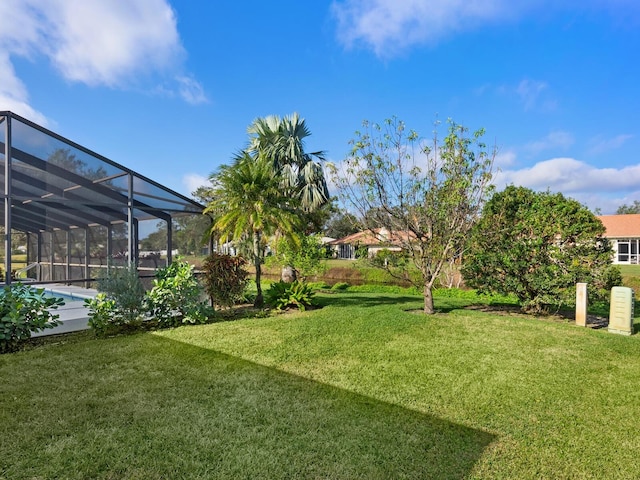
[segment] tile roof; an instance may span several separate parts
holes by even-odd
[[[620,215],[608,215],[598,216],[598,217],[606,228],[605,237],[612,238],[640,237],[640,214],[622,214]]]
[[[331,245],[348,244],[353,244],[374,245],[378,244],[382,241],[378,236],[381,229],[377,229],[372,232],[367,230],[358,232],[339,239],[334,240],[328,243]]]
[[[406,240],[409,236],[414,237],[414,235],[408,232],[399,231],[390,233],[385,228],[379,228],[371,231],[367,230],[354,233],[345,237],[328,242],[329,245],[336,245],[345,244],[370,246],[377,245],[384,243],[395,244],[401,244],[403,239]]]

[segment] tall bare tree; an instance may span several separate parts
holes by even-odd
[[[434,314],[432,289],[444,265],[451,259],[461,254],[465,238],[474,223],[485,200],[492,188],[491,183],[495,150],[489,152],[481,140],[484,130],[469,134],[468,128],[449,120],[447,135],[440,141],[437,126],[431,141],[425,143],[414,130],[408,130],[403,122],[393,117],[380,124],[364,121],[363,130],[356,132],[350,156],[339,166],[330,166],[332,180],[337,187],[339,199],[359,215],[365,228],[387,244],[402,247],[401,261],[386,261],[379,264],[394,276],[411,282],[423,290],[425,314]]]

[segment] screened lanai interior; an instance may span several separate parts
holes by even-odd
[[[4,241],[0,251],[2,278],[5,283],[18,281],[75,283],[94,279],[108,266],[136,262],[141,273],[152,273],[154,269],[168,265],[176,254],[185,255],[202,252],[201,238],[209,223],[201,204],[11,112],[3,111],[0,115],[0,180],[4,198],[1,215]]]

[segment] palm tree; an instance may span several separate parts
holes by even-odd
[[[325,160],[324,152],[320,151],[307,153],[304,149],[304,139],[311,135],[304,119],[300,118],[298,113],[286,117],[270,116],[256,119],[248,128],[248,132],[251,138],[247,152],[254,156],[263,156],[270,160],[275,173],[281,180],[281,186],[287,195],[298,200],[302,208],[306,212],[313,211],[321,207],[329,201],[329,194],[321,162]]]
[[[251,139],[247,152],[254,156],[263,156],[269,160],[275,173],[280,179],[282,191],[290,198],[298,202],[300,207],[298,211],[302,224],[313,218],[314,213],[319,211],[322,207],[328,204],[329,194],[321,162],[325,160],[324,152],[320,151],[307,153],[304,148],[304,141],[311,133],[304,120],[296,113],[286,117],[270,116],[256,119],[247,129]],[[289,265],[284,265],[282,271],[282,280],[289,281],[296,279],[295,269]]]
[[[217,230],[222,235],[237,242],[249,236],[252,243],[252,260],[255,267],[255,278],[257,289],[257,294],[254,305],[259,308],[263,306],[263,296],[261,286],[261,267],[264,260],[264,237],[272,234],[277,230],[287,235],[292,235],[298,229],[298,218],[293,212],[290,198],[283,196],[280,177],[275,172],[270,161],[262,156],[253,157],[244,151],[236,157],[233,165],[223,165],[212,177],[214,198],[204,212],[222,212],[212,226],[212,230]]]

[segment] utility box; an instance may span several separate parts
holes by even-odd
[[[633,333],[634,303],[635,299],[633,289],[625,287],[612,287],[611,294],[609,324],[608,328],[609,332],[626,335],[630,335]]]

